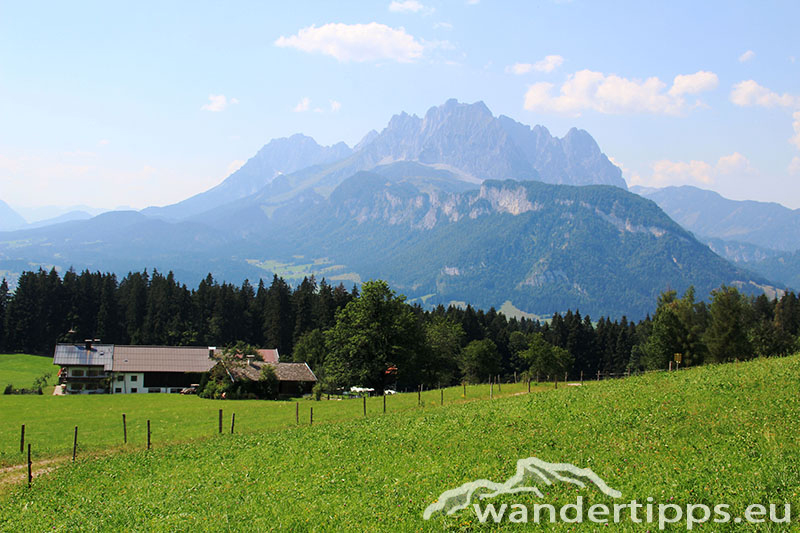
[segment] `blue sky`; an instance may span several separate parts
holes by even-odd
[[[404,111],[420,115],[451,97],[467,102],[483,100],[496,115],[504,114],[529,125],[541,124],[560,137],[572,126],[587,129],[622,170],[628,183],[651,186],[690,184],[715,190],[730,198],[775,201],[796,209],[800,203],[800,2],[724,2],[476,1],[390,0],[363,2],[138,2],[134,5],[110,2],[0,2],[0,198],[14,206],[85,204],[100,207],[161,205],[178,201],[217,184],[272,138],[303,132],[324,145],[344,141],[353,146],[369,129],[382,129],[392,115]]]

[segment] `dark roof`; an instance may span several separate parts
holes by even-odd
[[[115,346],[111,344],[95,344],[91,346],[90,350],[86,350],[85,344],[71,344],[61,343],[56,345],[53,364],[63,366],[103,366],[105,371],[111,371]]]
[[[260,349],[256,351],[262,357],[263,361],[269,363],[279,363],[279,355],[277,349]]]
[[[317,378],[306,363],[270,363],[259,361],[252,361],[242,365],[231,365],[227,367],[229,372],[236,380],[247,379],[255,381],[260,380],[261,370],[264,365],[271,365],[274,369],[279,381],[302,382],[316,382]]]
[[[113,372],[205,372],[211,369],[217,361],[209,358],[209,347],[181,347],[117,345],[114,350],[113,367]]]

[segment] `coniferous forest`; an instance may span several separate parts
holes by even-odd
[[[278,349],[282,360],[306,361],[329,390],[356,384],[378,388],[452,385],[463,380],[476,382],[500,379],[576,379],[580,376],[619,375],[632,371],[666,368],[678,353],[683,366],[788,354],[797,350],[800,325],[800,302],[792,291],[776,299],[744,296],[731,286],[714,290],[708,302],[697,299],[692,288],[682,295],[667,290],[654,304],[655,314],[635,323],[623,317],[595,319],[576,310],[554,315],[550,321],[509,318],[492,308],[486,311],[469,306],[427,309],[408,303],[381,280],[363,283],[361,290],[307,278],[294,288],[275,275],[271,283],[233,285],[206,277],[193,290],[175,280],[173,273],[133,272],[118,280],[114,274],[85,271],[60,273],[42,270],[23,272],[13,292],[4,279],[0,285],[0,351],[52,354],[55,343],[97,338],[107,343],[228,346],[238,342]]]

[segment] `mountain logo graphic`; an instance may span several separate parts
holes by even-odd
[[[585,487],[587,482],[593,483],[603,494],[616,498],[622,497],[620,492],[610,487],[590,469],[577,467],[568,463],[549,463],[534,457],[517,460],[516,474],[503,483],[498,483],[484,479],[468,482],[454,489],[447,490],[439,496],[437,501],[426,508],[422,516],[426,521],[436,512],[441,511],[449,515],[468,507],[474,498],[483,499],[492,498],[502,494],[533,493],[541,498],[545,497],[535,483],[543,483],[551,486],[554,480],[574,484],[580,487]]]

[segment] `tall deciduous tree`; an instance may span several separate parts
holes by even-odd
[[[336,323],[326,334],[326,345],[328,352],[325,363],[325,372],[330,386],[337,387],[359,385],[383,390],[391,378],[386,371],[391,367],[397,367],[397,379],[402,382],[415,372],[414,364],[415,354],[421,346],[421,339],[415,316],[402,295],[396,295],[384,280],[367,281],[362,285],[361,294],[338,313]]]
[[[472,340],[462,351],[460,362],[460,367],[465,379],[470,382],[475,383],[485,382],[501,372],[501,357],[494,342],[490,339]]]

